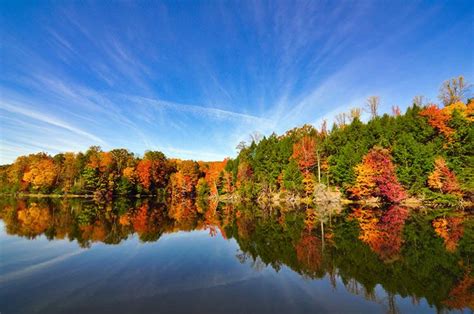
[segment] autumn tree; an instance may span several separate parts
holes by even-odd
[[[85,157],[87,161],[87,166],[92,169],[97,169],[100,167],[101,159],[101,153],[103,153],[103,152],[100,146],[92,146],[85,152]]]
[[[147,159],[143,159],[138,162],[136,169],[136,173],[137,179],[138,181],[147,192],[150,188],[152,177],[152,172],[151,174],[152,166],[152,161]]]
[[[314,137],[305,136],[299,141],[293,145],[293,155],[290,157],[296,161],[301,171],[305,174],[310,173],[317,163],[316,148],[316,141]]]
[[[208,162],[200,162],[200,171],[204,174],[204,178],[208,186],[209,186],[211,195],[217,195],[219,192],[219,188],[222,192],[223,182],[223,172],[225,167],[228,160],[224,158],[224,161]]]
[[[58,175],[58,171],[56,166],[52,158],[42,155],[36,160],[31,164],[28,171],[24,173],[23,180],[26,182],[31,183],[34,189],[43,189],[46,191],[53,187]]]
[[[355,197],[360,198],[371,197],[381,197],[384,201],[393,202],[398,202],[406,197],[406,193],[396,177],[395,167],[392,161],[389,151],[380,147],[373,147],[363,159],[362,163],[356,166],[355,170],[356,174],[356,182],[351,191]]]
[[[110,151],[111,156],[112,156],[118,173],[122,173],[122,172],[125,168],[133,165],[134,157],[133,153],[131,153],[126,149],[114,149]]]
[[[24,190],[28,188],[29,183],[23,180],[25,173],[29,171],[31,161],[30,160],[31,156],[19,156],[12,165],[10,165],[6,171],[7,173],[7,179],[11,186],[11,192],[15,192],[19,190]]]
[[[123,171],[123,177],[124,177],[130,181],[130,182],[134,183],[136,181],[136,177],[135,168],[133,167],[126,167]]]
[[[312,173],[309,173],[305,174],[302,181],[304,189],[305,195],[307,196],[311,196],[314,194],[316,185],[316,181],[314,176]]]
[[[443,193],[455,194],[462,195],[457,179],[455,175],[448,167],[445,160],[441,157],[438,157],[434,163],[434,168],[433,172],[429,175],[428,180],[428,186],[433,189],[437,190]]]
[[[137,176],[135,171],[135,167],[130,166],[123,169],[122,174],[118,183],[117,184],[116,190],[117,194],[122,195],[128,195],[132,193],[135,189],[137,181]]]
[[[427,117],[429,123],[432,127],[436,129],[442,134],[449,140],[452,136],[455,131],[450,127],[449,127],[448,123],[451,117],[447,111],[438,108],[438,106],[434,104],[430,104],[420,112],[420,115]]]
[[[177,163],[177,172],[171,176],[171,184],[173,196],[180,198],[181,197],[195,197],[196,187],[199,179],[201,178],[202,174],[198,163],[194,161],[189,160],[185,160]]]
[[[64,154],[64,158],[60,176],[61,181],[63,185],[63,188],[62,188],[64,192],[69,192],[72,188],[77,177],[79,173],[79,170],[76,165],[76,156],[74,153],[68,152]]]
[[[238,166],[237,177],[237,186],[238,186],[244,182],[245,182],[251,179],[253,174],[253,171],[249,163],[244,161],[245,162],[240,162]]]

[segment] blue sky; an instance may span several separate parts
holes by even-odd
[[[255,131],[267,135],[273,132],[281,133],[297,125],[311,123],[319,127],[323,118],[331,122],[335,115],[352,107],[362,107],[370,94],[381,96],[381,112],[389,112],[393,104],[405,109],[416,94],[436,102],[439,85],[445,80],[461,74],[474,83],[474,2],[468,1],[269,1],[214,1],[91,1],[1,1],[0,6],[1,61],[0,94],[0,163],[10,163],[19,155],[42,151],[53,154],[64,151],[79,151],[98,144],[105,150],[124,147],[142,155],[145,150],[160,150],[171,157],[213,160],[235,155],[237,144]]]

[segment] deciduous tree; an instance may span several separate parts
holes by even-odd
[[[448,167],[445,160],[441,157],[438,157],[434,163],[434,171],[429,175],[428,180],[428,186],[433,189],[437,190],[443,193],[445,193],[461,195],[462,193],[460,189],[459,184],[455,175]]]
[[[380,147],[374,147],[363,159],[362,163],[355,167],[356,177],[356,183],[351,190],[351,191],[355,197],[362,198],[373,196],[374,197],[380,197],[384,200],[390,202],[398,202],[406,197],[406,193],[403,188],[399,183],[396,176],[395,167],[393,164],[389,151]]]
[[[305,174],[310,173],[317,163],[316,148],[316,141],[314,137],[304,136],[303,138],[293,145],[293,153],[292,157],[297,163],[301,171]]]

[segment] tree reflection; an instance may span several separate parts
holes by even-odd
[[[408,211],[407,209],[397,205],[393,205],[385,211],[374,209],[357,208],[352,215],[358,222],[361,230],[359,237],[359,239],[366,243],[371,247],[373,251],[379,255],[381,259],[388,262],[396,260],[400,257],[399,255],[403,241],[403,237],[402,237],[405,221],[408,217]]]
[[[258,271],[270,267],[277,271],[287,267],[309,279],[327,278],[335,290],[340,283],[348,291],[375,302],[383,303],[389,311],[396,311],[396,296],[409,297],[416,303],[423,298],[439,310],[473,308],[473,295],[474,281],[471,270],[474,238],[473,219],[466,214],[433,211],[431,215],[419,215],[399,206],[392,206],[386,209],[348,208],[340,215],[341,209],[309,208],[302,209],[272,208],[263,209],[255,205],[240,205],[208,203],[205,209],[190,198],[183,197],[171,201],[167,204],[149,199],[119,199],[106,203],[98,203],[88,200],[68,199],[60,200],[38,199],[3,199],[0,203],[0,218],[4,221],[6,233],[31,239],[43,235],[49,239],[68,239],[76,242],[85,249],[96,243],[117,244],[135,235],[142,242],[158,241],[162,235],[178,231],[208,230],[210,236],[236,240],[240,248],[236,258],[242,263],[248,265]],[[387,292],[385,296],[377,295],[376,288],[379,284]]]

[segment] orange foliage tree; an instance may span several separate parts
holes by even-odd
[[[225,161],[207,162],[200,162],[200,168],[201,170],[204,174],[204,178],[206,182],[207,182],[209,186],[211,191],[211,195],[217,195],[218,191],[217,187],[218,181],[223,173],[225,167],[227,163],[227,159],[223,160]]]
[[[63,190],[66,192],[70,191],[74,183],[74,181],[79,172],[77,167],[76,166],[76,156],[74,153],[68,152],[64,154],[64,158],[63,167],[61,173],[61,179],[63,183]]]
[[[428,186],[433,189],[438,190],[443,193],[449,193],[454,194],[461,195],[462,193],[460,189],[459,184],[455,175],[448,167],[445,161],[442,157],[438,157],[435,161],[435,167],[433,172],[429,175],[428,180]]]
[[[393,202],[398,202],[406,198],[406,192],[400,184],[396,176],[395,167],[392,161],[389,151],[380,147],[373,147],[363,159],[362,163],[356,166],[355,170],[356,174],[356,183],[350,190],[355,197],[359,198],[370,197],[381,197],[384,201]]]
[[[461,115],[469,121],[472,122],[474,121],[474,102],[472,99],[467,105],[460,101],[455,102],[448,105],[441,109],[437,105],[433,104],[429,105],[420,112],[420,115],[427,117],[428,123],[446,137],[450,142],[454,134],[455,130],[449,126],[449,122],[451,119],[454,111],[458,111]]]
[[[136,168],[136,174],[138,181],[142,186],[145,190],[149,190],[150,188],[152,176],[151,172],[152,166],[152,162],[153,161],[144,159],[139,161]]]
[[[419,114],[428,118],[428,122],[432,127],[436,129],[447,138],[450,139],[454,133],[454,130],[447,125],[451,117],[445,110],[439,109],[437,105],[431,104],[421,111]]]
[[[93,169],[99,170],[99,172],[103,173],[109,170],[111,167],[113,163],[113,155],[109,152],[104,152],[99,149],[101,148],[96,147],[92,147],[89,151],[88,150],[89,158],[88,166]]]
[[[132,183],[135,183],[136,179],[135,167],[126,167],[123,171],[123,176]]]
[[[28,171],[24,173],[23,179],[24,181],[32,184],[35,189],[44,188],[48,188],[52,187],[56,180],[58,176],[58,170],[54,162],[51,158],[44,157],[40,159],[33,162],[30,166]]]
[[[177,167],[177,171],[171,177],[171,182],[172,196],[179,198],[183,196],[194,196],[196,190],[196,186],[198,181],[202,174],[198,163],[194,161],[188,160],[178,162]]]
[[[297,162],[300,169],[303,174],[307,174],[314,168],[317,163],[316,148],[316,142],[315,138],[306,135],[293,145],[293,153],[291,157]]]

